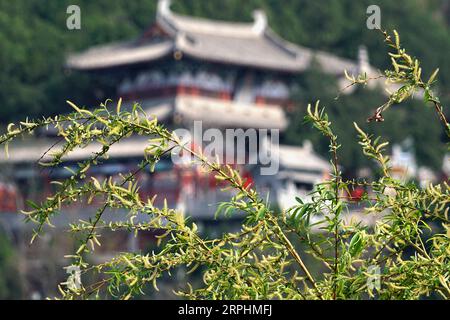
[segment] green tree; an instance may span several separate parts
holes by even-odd
[[[290,144],[298,144],[306,139],[311,140],[321,154],[325,157],[328,147],[327,139],[321,139],[309,126],[305,126],[303,119],[307,103],[318,98],[327,108],[327,112],[333,120],[333,128],[343,145],[339,153],[341,164],[344,168],[345,174],[355,178],[357,169],[367,164],[365,157],[360,151],[360,146],[353,138],[352,132],[348,130],[349,125],[356,120],[367,133],[385,137],[393,144],[400,144],[408,138],[412,138],[416,147],[414,149],[418,164],[422,166],[426,166],[439,171],[442,166],[442,161],[445,151],[443,127],[434,125],[435,114],[431,108],[423,109],[423,103],[419,100],[410,99],[393,109],[389,117],[383,123],[367,123],[367,114],[373,111],[386,99],[379,90],[372,90],[365,88],[359,88],[351,94],[346,95],[339,92],[335,77],[328,75],[316,67],[297,78],[296,82],[299,87],[298,93],[294,95],[294,100],[298,102],[295,111],[289,115],[291,119],[290,124],[284,138],[284,142]]]
[[[421,188],[417,185],[396,180],[390,174],[389,159],[384,153],[388,143],[367,133],[354,123],[363,155],[377,163],[379,176],[371,181],[346,180],[340,171],[341,143],[331,124],[329,115],[318,104],[308,106],[306,119],[327,139],[333,178],[316,186],[307,202],[297,198],[298,204],[283,213],[273,210],[261,196],[243,181],[235,169],[212,162],[203,155],[189,148],[173,133],[158,123],[157,119],[146,116],[137,104],[131,112],[122,111],[120,99],[112,111],[106,105],[94,111],[79,108],[69,101],[75,113],[8,126],[8,131],[0,137],[0,144],[8,144],[18,137],[50,124],[56,125],[65,142],[61,150],[53,152],[51,159],[40,164],[51,167],[63,163],[64,156],[76,149],[98,141],[102,146],[92,157],[79,164],[68,179],[56,183],[59,187],[53,195],[40,204],[30,203],[30,208],[26,213],[27,219],[37,224],[33,241],[64,206],[76,201],[100,199],[101,203],[93,218],[69,225],[70,230],[81,238],[78,249],[70,258],[73,266],[79,267],[85,278],[92,273],[102,274],[104,279],[94,283],[86,283],[79,288],[66,283],[60,285],[61,297],[69,299],[89,298],[96,295],[110,295],[125,299],[144,294],[149,283],[158,291],[157,280],[180,267],[187,267],[191,273],[200,267],[204,284],[195,288],[188,284],[177,294],[193,299],[418,299],[431,296],[450,299],[450,223],[448,215],[450,204],[450,186],[446,183]],[[216,238],[202,238],[196,224],[185,218],[181,212],[167,207],[157,208],[152,199],[141,199],[136,174],[148,166],[153,169],[162,156],[177,148],[193,156],[200,165],[235,192],[231,199],[218,205],[216,214],[244,213],[245,220],[240,231],[232,233],[226,232]],[[437,77],[437,70],[429,77],[423,78],[420,63],[402,48],[398,34],[383,34],[389,48],[393,66],[383,74],[387,80],[402,85],[368,118],[376,123],[380,122],[416,91],[422,89],[425,102],[433,108],[448,140],[450,136],[450,126],[443,111],[443,106],[433,90]],[[122,176],[122,180],[86,178],[90,169],[104,158],[112,145],[133,135],[149,137],[149,145],[144,151],[145,159],[136,170]],[[159,240],[160,249],[148,254],[133,252],[121,253],[112,259],[101,264],[91,264],[88,258],[100,244],[102,230],[123,230],[137,233],[151,229],[162,230]],[[350,202],[342,195],[360,184],[371,190],[371,194],[364,197],[361,205],[366,213],[373,215],[377,222],[373,228],[343,218]],[[109,224],[102,219],[105,210],[121,208],[128,212],[129,219]],[[348,78],[352,85],[367,84],[366,75]],[[324,272],[311,272],[311,260],[324,267]],[[138,213],[148,216],[145,222],[134,222]],[[380,281],[380,286],[371,286],[373,278]],[[300,251],[297,242],[308,249]]]

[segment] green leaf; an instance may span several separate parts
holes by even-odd
[[[362,251],[364,246],[364,240],[363,233],[361,232],[357,232],[352,238],[349,245],[349,249],[348,249],[351,256],[354,257],[358,256]]]
[[[301,204],[304,204],[303,200],[301,198],[297,197],[295,197],[296,201]]]
[[[264,218],[264,217],[266,213],[266,207],[263,206],[258,212],[256,216],[256,220],[258,221]]]

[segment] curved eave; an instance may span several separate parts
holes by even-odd
[[[309,51],[298,48],[295,49],[283,47],[278,44],[273,42],[269,36],[264,35],[246,38],[236,37],[229,37],[199,33],[188,33],[186,34],[179,34],[176,40],[176,48],[188,57],[199,60],[223,64],[227,64],[283,72],[296,73],[305,70],[308,66],[311,56]]]
[[[82,53],[69,56],[66,63],[66,67],[77,70],[88,70],[103,69],[147,62],[160,59],[172,53],[174,46],[172,40],[159,43],[147,44],[137,46],[132,43],[124,43],[108,46],[104,46],[90,49]]]
[[[208,124],[223,127],[252,128],[285,130],[288,124],[285,112],[278,106],[260,108],[255,105],[236,102],[234,101],[222,101],[215,99],[203,97],[186,97],[177,97],[175,104],[175,112],[180,115],[189,122],[199,120],[201,120]]]
[[[10,156],[0,155],[0,164],[35,164],[39,161],[46,162],[51,161],[52,157],[46,152],[53,146],[54,142],[53,140],[37,140],[29,139],[24,142],[11,145]],[[148,139],[140,138],[130,138],[119,142],[111,147],[108,155],[112,158],[129,158],[134,157],[139,158],[144,157],[144,150],[148,147],[149,143]],[[68,154],[63,157],[62,161],[80,161],[91,157],[102,148],[101,144],[94,142],[82,148],[78,147]],[[51,150],[56,152],[61,151],[61,147],[55,147]]]

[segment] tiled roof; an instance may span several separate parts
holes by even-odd
[[[288,121],[284,112],[280,107],[275,105],[271,106],[259,107],[255,105],[233,101],[224,101],[217,99],[197,96],[193,97],[187,96],[178,96],[176,99],[158,100],[153,99],[141,101],[141,105],[148,116],[156,117],[160,121],[168,120],[174,117],[180,121],[184,121],[190,123],[196,120],[200,120],[209,125],[214,125],[220,127],[259,128],[284,130],[287,127]],[[125,107],[129,107],[131,103],[125,103]]]
[[[173,44],[171,41],[166,41],[157,43],[145,44],[141,44],[136,41],[132,41],[90,48],[83,53],[70,56],[67,60],[67,66],[70,68],[82,70],[99,69],[142,62],[158,59],[172,52]]]
[[[204,61],[208,61],[289,72],[301,72],[311,65],[313,57],[325,71],[335,74],[341,74],[345,70],[357,73],[358,63],[323,52],[315,52],[311,50],[286,41],[273,32],[267,24],[267,18],[263,11],[254,11],[254,23],[241,23],[218,21],[178,15],[170,10],[170,0],[159,0],[156,25],[168,36],[162,39],[154,38],[143,38],[133,41],[93,48],[81,53],[70,56],[67,62],[68,67],[75,69],[98,69],[131,64],[154,61],[178,51],[187,56]]]
[[[331,168],[329,162],[325,160],[315,153],[312,147],[308,141],[303,147],[280,145],[279,148],[278,155],[280,160],[280,164],[283,168],[290,169],[303,169],[315,171],[320,171],[329,172]]]

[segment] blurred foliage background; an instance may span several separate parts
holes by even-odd
[[[114,95],[114,80],[64,71],[64,58],[70,52],[78,51],[97,44],[129,39],[139,35],[154,19],[157,0],[151,0],[75,0],[44,1],[40,0],[0,0],[0,102],[0,122],[4,124],[27,117],[35,117],[69,111],[64,101],[69,99],[85,105],[95,105]],[[388,62],[384,45],[379,34],[366,28],[366,8],[372,4],[380,5],[382,12],[382,27],[388,29],[397,28],[400,33],[405,46],[423,62],[425,74],[430,74],[436,67],[440,67],[441,99],[450,101],[450,60],[446,58],[450,49],[450,0],[338,0],[246,0],[174,0],[173,10],[180,13],[204,17],[237,21],[252,21],[251,11],[259,7],[267,12],[271,27],[286,39],[304,46],[327,51],[346,58],[356,59],[358,46],[363,44],[368,48],[371,64],[382,69]],[[291,115],[291,125],[284,137],[285,142],[298,145],[306,138],[314,140],[319,151],[325,151],[326,145],[302,123],[306,103],[320,98],[328,109],[343,147],[341,151],[342,164],[351,172],[361,166],[363,159],[359,148],[354,141],[355,133],[349,128],[353,120],[363,123],[373,109],[384,100],[379,93],[360,90],[355,94],[335,100],[337,93],[335,81],[313,68],[309,73],[299,76],[300,93],[296,97],[300,107]],[[438,169],[442,164],[442,159],[445,149],[442,143],[442,131],[431,118],[435,116],[431,111],[420,114],[414,111],[423,107],[419,100],[391,112],[383,124],[366,124],[363,129],[384,136],[393,143],[401,142],[407,137],[413,138],[417,147],[416,152],[419,164]],[[66,7],[71,4],[77,4],[81,7],[82,30],[70,31],[66,29]]]
[[[11,242],[4,229],[0,225],[0,294],[0,299],[19,299],[22,295],[22,284],[20,278],[18,275],[17,252],[15,251]]]

